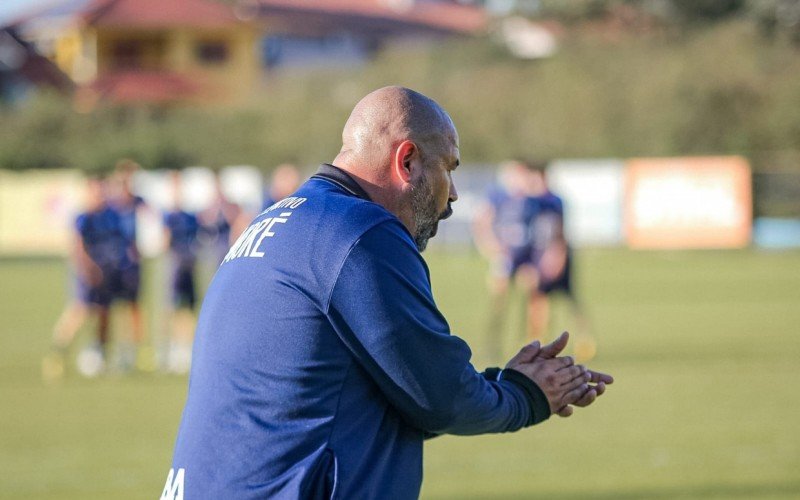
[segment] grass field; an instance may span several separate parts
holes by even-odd
[[[718,252],[654,253],[611,250],[579,253],[577,281],[601,348],[592,366],[613,373],[617,381],[597,404],[568,419],[554,418],[540,426],[515,434],[463,438],[441,437],[426,444],[423,498],[546,498],[550,499],[721,498],[800,498],[800,253]],[[186,389],[186,378],[156,374],[86,380],[71,373],[59,386],[42,385],[38,364],[49,343],[50,329],[65,300],[67,276],[62,262],[53,260],[0,260],[0,498],[50,499],[157,498],[165,478]],[[475,362],[481,367],[486,360],[482,335],[487,313],[483,263],[470,254],[430,254],[435,297],[455,331],[475,346]],[[518,329],[521,305],[518,296],[510,312],[509,331]],[[148,303],[158,302],[155,286],[151,283]],[[509,355],[518,337],[504,342]],[[570,324],[562,310],[563,324]]]

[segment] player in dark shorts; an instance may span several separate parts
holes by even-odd
[[[143,314],[140,306],[139,295],[141,283],[141,258],[137,243],[137,212],[147,208],[144,199],[134,194],[132,186],[135,173],[140,169],[139,165],[130,160],[120,160],[116,166],[113,178],[115,191],[110,207],[119,215],[121,227],[121,244],[125,250],[112,284],[114,299],[124,302],[126,311],[124,322],[126,334],[119,344],[120,366],[124,372],[135,367],[141,370],[151,370],[154,366],[154,356],[151,347],[146,345],[146,339]]]
[[[507,299],[509,286],[513,283],[520,287],[527,297],[525,322],[528,336],[533,339],[545,337],[550,317],[550,295],[560,292],[568,298],[580,331],[576,336],[576,356],[583,360],[591,358],[594,354],[594,342],[588,334],[587,322],[571,286],[571,252],[564,237],[563,226],[563,204],[560,198],[548,190],[544,174],[546,164],[516,160],[504,164],[500,171],[500,183],[489,195],[489,201],[476,217],[473,227],[477,248],[490,262],[489,288],[491,300],[487,340],[488,351],[494,360],[502,358],[502,330],[508,307]]]
[[[546,163],[526,163],[528,170],[528,185],[530,212],[529,228],[532,253],[531,258],[535,271],[535,286],[530,291],[527,307],[529,334],[533,339],[541,339],[546,335],[550,317],[550,296],[557,293],[563,294],[568,300],[573,314],[576,319],[578,330],[576,334],[575,349],[576,358],[581,362],[591,359],[595,355],[596,348],[595,341],[588,333],[588,322],[582,308],[573,291],[571,282],[572,268],[572,253],[564,234],[564,211],[562,199],[548,190],[545,173]]]
[[[236,204],[230,201],[224,192],[219,174],[215,178],[215,198],[211,206],[200,213],[198,217],[201,229],[200,235],[211,250],[214,270],[222,262],[232,243],[237,238],[241,219],[245,217],[241,208]]]
[[[172,304],[171,337],[166,361],[168,370],[175,373],[187,373],[190,367],[192,342],[195,323],[194,311],[197,300],[195,281],[195,269],[197,264],[199,223],[195,215],[181,209],[181,196],[180,177],[178,172],[173,172],[172,177],[174,200],[174,209],[164,215],[164,223],[171,273]]]
[[[87,181],[86,196],[86,211],[76,218],[71,254],[72,298],[62,313],[54,327],[52,349],[42,362],[42,375],[47,382],[63,377],[67,352],[77,333],[91,315],[97,315],[96,340],[78,356],[78,368],[84,375],[93,376],[100,374],[106,366],[109,325],[109,308],[113,298],[113,283],[121,257],[119,244],[121,227],[118,214],[107,206],[105,182],[99,178],[91,178]]]
[[[530,202],[527,167],[520,161],[510,161],[501,166],[498,185],[492,188],[483,207],[479,211],[473,222],[473,232],[476,245],[481,254],[489,260],[490,268],[488,283],[491,300],[489,321],[487,331],[487,350],[493,361],[503,359],[503,350],[501,333],[504,329],[504,321],[507,316],[509,287],[513,284],[521,287],[527,295],[536,284],[536,273],[534,268],[530,222],[534,216],[535,205]]]

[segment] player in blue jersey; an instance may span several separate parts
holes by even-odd
[[[546,163],[516,160],[502,165],[500,172],[500,185],[490,193],[487,204],[477,212],[473,226],[476,244],[479,250],[490,262],[489,290],[491,298],[489,326],[487,330],[487,350],[495,360],[502,351],[503,320],[507,317],[508,293],[510,283],[516,283],[526,296],[526,327],[529,338],[541,340],[546,334],[550,318],[550,296],[560,292],[566,296],[577,321],[580,332],[575,344],[576,355],[582,362],[594,356],[594,341],[588,333],[588,324],[571,286],[571,252],[564,235],[563,224],[563,201],[548,190],[545,175]]]
[[[63,377],[66,354],[77,333],[91,315],[97,316],[96,340],[79,355],[79,368],[84,375],[95,376],[105,370],[109,327],[109,307],[113,298],[111,284],[120,256],[119,248],[120,226],[119,216],[107,206],[105,183],[100,177],[87,179],[86,194],[86,210],[76,218],[71,246],[70,257],[73,296],[60,316],[54,328],[51,352],[43,360],[42,369],[45,380],[50,381]]]
[[[199,214],[202,235],[211,247],[215,267],[221,263],[234,239],[239,236],[242,214],[241,207],[229,200],[224,191],[218,172],[215,176],[215,198],[210,206]]]
[[[174,209],[164,214],[165,239],[167,243],[169,264],[171,269],[172,310],[171,317],[171,337],[166,361],[168,370],[175,373],[187,373],[189,368],[191,357],[191,346],[194,328],[194,311],[197,299],[195,280],[195,269],[197,261],[199,223],[196,215],[181,209],[181,188],[179,172],[175,171],[171,175]]]
[[[459,161],[458,136],[449,115],[431,99],[403,87],[386,87],[369,94],[357,104],[344,127],[342,148],[333,165],[325,165],[295,193],[260,213],[229,250],[206,294],[196,331],[189,390],[162,499],[273,498],[417,499],[422,481],[422,448],[424,439],[442,434],[473,434],[514,431],[546,420],[553,412],[567,417],[575,406],[590,405],[612,379],[556,355],[566,346],[567,336],[548,346],[529,344],[503,368],[478,374],[470,363],[470,347],[454,334],[434,302],[428,269],[420,254],[458,197],[452,178]]]
[[[542,339],[546,333],[550,320],[550,295],[563,294],[567,299],[578,325],[578,334],[574,343],[576,358],[580,361],[590,360],[595,354],[595,342],[588,330],[588,322],[580,304],[572,288],[572,253],[564,233],[564,211],[562,199],[549,190],[546,180],[546,162],[529,162],[528,167],[528,181],[532,217],[529,223],[532,246],[532,261],[535,268],[535,286],[531,290],[527,303],[529,334],[533,339]]]
[[[490,191],[486,201],[477,211],[473,221],[473,236],[478,250],[490,262],[490,272],[488,278],[488,287],[490,294],[490,311],[486,339],[487,352],[493,361],[500,361],[503,350],[504,321],[507,316],[509,287],[515,282],[528,296],[537,285],[533,253],[533,235],[530,229],[531,223],[536,214],[537,207],[531,200],[528,168],[523,162],[515,160],[501,164],[498,177],[499,182]]]
[[[119,265],[117,278],[113,285],[115,299],[122,302],[125,311],[122,316],[125,334],[119,343],[120,365],[123,370],[128,370],[134,367],[144,370],[153,369],[153,353],[151,348],[146,345],[145,324],[140,303],[141,271],[141,257],[137,242],[137,219],[140,211],[147,209],[144,199],[133,192],[133,179],[140,166],[131,160],[124,159],[117,162],[113,177],[114,195],[109,206],[119,215],[122,230],[121,235],[124,251]]]

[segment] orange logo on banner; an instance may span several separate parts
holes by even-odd
[[[634,248],[686,249],[691,248],[733,248],[746,246],[750,242],[752,222],[751,173],[748,162],[742,157],[696,157],[692,158],[637,159],[627,162],[625,209],[625,225],[628,244]]]

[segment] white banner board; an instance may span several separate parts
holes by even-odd
[[[622,217],[624,193],[624,162],[615,159],[583,160],[557,160],[551,163],[547,170],[547,178],[550,190],[563,199],[565,212],[565,231],[567,239],[572,246],[611,246],[620,245],[623,240],[623,230]]]

